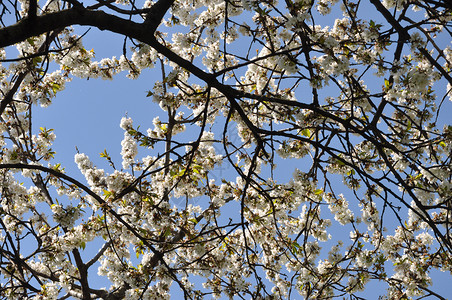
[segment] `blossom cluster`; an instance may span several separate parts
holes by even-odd
[[[0,49],[0,92],[3,98],[0,127],[0,272],[2,296],[8,299],[104,298],[170,299],[177,288],[189,299],[222,298],[284,299],[288,298],[325,299],[344,296],[361,297],[370,282],[379,281],[387,285],[381,297],[401,299],[436,295],[433,272],[451,273],[451,176],[452,127],[443,121],[442,111],[452,98],[451,73],[452,49],[441,40],[451,35],[452,23],[451,10],[439,2],[392,0],[360,2],[329,0],[268,1],[240,0],[175,0],[154,33],[146,23],[160,13],[152,10],[166,1],[146,1],[141,8],[133,1],[100,2],[86,7],[67,1],[48,0],[37,9],[37,18],[83,12],[120,19],[137,32],[104,23],[97,28],[129,33],[116,57],[100,57],[87,45],[76,27],[55,28],[47,34],[29,37],[15,44],[19,56],[10,60],[11,48]],[[127,115],[118,121],[124,138],[117,142],[121,159],[118,165],[106,150],[97,157],[76,151],[73,162],[58,161],[57,128],[47,128],[35,123],[35,104],[45,108],[55,102],[73,78],[113,80],[124,72],[129,79],[138,79],[145,70],[155,77],[146,95],[156,106],[146,121]],[[19,1],[14,8],[17,18],[32,22],[30,1]],[[368,9],[388,12],[369,20]],[[107,286],[97,289],[97,275]]]

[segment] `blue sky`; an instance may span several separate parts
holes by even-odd
[[[34,108],[34,126],[35,133],[41,127],[53,128],[57,137],[53,148],[57,152],[55,162],[59,162],[66,167],[67,173],[81,180],[82,176],[74,164],[74,157],[77,147],[80,152],[85,153],[101,168],[111,171],[104,159],[99,158],[99,153],[107,149],[117,166],[121,167],[120,145],[124,132],[119,126],[120,119],[126,115],[133,118],[135,125],[140,125],[144,129],[152,126],[152,120],[156,114],[164,115],[159,106],[152,102],[152,97],[146,97],[147,91],[152,89],[155,80],[161,80],[159,69],[145,71],[137,80],[127,79],[124,73],[116,76],[113,81],[105,81],[98,79],[75,79],[66,85],[66,89],[58,94],[52,105],[47,108]],[[96,58],[115,56],[119,57],[122,53],[122,47],[123,39],[117,35],[92,29],[85,38],[84,43],[87,49],[95,48]],[[433,289],[443,295],[447,295],[451,276],[446,273],[439,273],[434,276]],[[277,174],[282,182],[288,180],[295,166],[291,160],[278,162],[281,172]],[[381,286],[377,285],[363,292],[362,296],[372,300],[376,293],[381,295]],[[446,101],[443,108],[445,112],[442,116],[441,122],[450,123],[447,116],[452,110],[451,103]],[[233,169],[224,168],[225,175]],[[90,249],[89,246],[85,251],[96,251],[95,247]]]
[[[120,119],[127,114],[134,119],[134,125],[140,125],[144,128],[152,127],[152,120],[156,113],[161,113],[159,106],[146,96],[146,91],[152,87],[153,81],[159,79],[158,75],[151,72],[146,72],[139,78],[135,80],[125,78],[125,74],[117,75],[113,81],[107,81],[99,79],[74,79],[56,98],[53,104],[46,108],[34,108],[34,127],[36,131],[40,126],[54,129],[57,137],[53,148],[57,152],[55,162],[60,162],[65,167],[68,174],[85,182],[74,161],[74,156],[77,148],[82,153],[86,153],[98,166],[112,172],[105,160],[99,157],[99,153],[107,149],[116,165],[121,167],[120,144],[124,132],[119,126]],[[443,295],[449,294],[450,274],[437,272],[432,272],[433,284],[433,290]],[[298,164],[295,160],[280,161],[276,173],[282,182],[287,181]],[[371,296],[383,294],[386,287],[384,283],[371,282],[368,287],[361,295],[368,299],[375,299]],[[84,253],[87,257],[97,252],[97,243],[88,245]],[[233,176],[233,170],[225,165],[221,175]],[[99,287],[108,282],[97,278],[94,282],[94,287]],[[97,269],[92,267],[90,276],[96,276]],[[341,228],[336,228],[338,234],[344,233]],[[348,190],[344,187],[344,193]],[[345,234],[348,235],[348,228]],[[178,292],[176,287],[174,292]],[[339,179],[337,183],[341,184]]]

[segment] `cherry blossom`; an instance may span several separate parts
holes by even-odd
[[[447,116],[452,98],[451,51],[452,8],[447,1],[387,0],[354,1],[192,0],[124,1],[29,0],[0,3],[0,242],[0,295],[6,299],[167,299],[174,298],[319,299],[363,297],[375,281],[386,287],[371,294],[386,299],[412,299],[426,297],[445,299],[447,291],[435,285],[436,276],[449,279],[452,268],[451,251],[452,129]],[[60,130],[36,123],[35,112],[55,104],[76,78],[95,80],[140,79],[150,72],[154,81],[145,83],[143,93],[156,108],[143,121],[126,112],[111,127],[122,131],[118,154],[107,148],[96,157],[86,145],[60,150]],[[116,34],[123,46],[110,50],[114,55],[103,57],[85,38],[97,28],[96,38],[103,40],[105,30]],[[74,161],[59,161],[58,153],[70,151]]]

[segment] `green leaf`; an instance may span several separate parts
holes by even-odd
[[[370,19],[369,26],[372,29],[380,30],[379,29],[384,25],[380,24],[376,24],[375,21],[371,20]]]
[[[407,131],[409,131],[412,127],[412,123],[409,119],[407,125]]]
[[[344,165],[346,164],[341,160],[337,159],[336,162],[338,164],[343,166]]]
[[[105,197],[104,199],[106,200],[111,197],[112,197],[114,193],[105,189],[104,188],[103,193]]]
[[[52,90],[55,95],[58,91],[59,91],[61,87],[60,85],[56,83],[52,83]]]
[[[41,130],[40,136],[45,137],[43,138],[48,138],[50,133],[55,130],[53,129],[48,129],[45,127],[40,127],[40,132]]]
[[[50,147],[49,150],[44,157],[47,158],[54,158],[54,157],[56,153],[56,151],[52,151],[52,150]]]
[[[37,56],[39,57],[34,57],[32,60],[33,66],[37,66],[38,64],[42,62],[42,57]]]
[[[291,244],[292,248],[292,252],[296,254],[300,253],[299,252],[300,249],[301,251],[301,246],[295,241]]]
[[[181,177],[185,175],[185,173],[186,169],[184,168],[185,169],[181,169],[178,174],[179,177]]]
[[[64,168],[60,165],[62,164],[59,163],[55,164],[53,167],[52,165],[52,169],[59,172],[63,172],[64,170]]]
[[[110,157],[105,148],[104,151],[100,153],[100,157],[110,159]]]
[[[168,237],[169,236],[171,232],[170,228],[166,228],[163,235],[164,237]]]
[[[192,167],[192,169],[195,173],[200,174],[200,170],[202,170],[202,166],[198,164],[193,164]]]
[[[309,129],[307,128],[306,128],[302,130],[302,135],[308,137],[312,136],[311,135],[311,133]]]
[[[323,193],[323,189],[316,189],[314,192],[315,195],[319,195]]]
[[[35,45],[34,40],[33,38],[28,38],[27,41],[30,45],[34,46]]]

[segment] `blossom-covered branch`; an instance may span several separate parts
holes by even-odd
[[[452,96],[452,49],[448,43],[452,38],[452,9],[448,1],[371,0],[367,2],[346,0],[284,1],[225,0],[91,1],[67,0],[0,2],[0,297],[7,299],[29,298],[38,299],[167,299],[171,297],[190,299],[218,298],[283,299],[328,299],[336,297],[367,298],[368,282],[377,281],[387,286],[380,296],[389,299],[407,299],[430,296],[444,300],[448,292],[434,284],[437,278],[449,278],[452,267],[452,182],[452,127],[448,119]],[[44,108],[59,100],[74,78],[114,80],[125,73],[128,78],[139,80],[144,72],[153,76],[143,84],[143,93],[154,102],[143,121],[128,113],[118,122],[123,133],[118,156],[111,154],[110,145],[98,145],[104,150],[96,158],[55,143],[60,128],[47,128],[35,119],[37,105]],[[115,57],[101,57],[85,38],[93,33],[88,29],[97,27],[96,38],[104,40],[106,31],[118,34],[123,42]],[[72,153],[77,168],[70,167],[73,162],[59,160],[58,152]],[[93,132],[80,121],[79,130],[87,137]],[[77,145],[82,150],[93,145]]]

